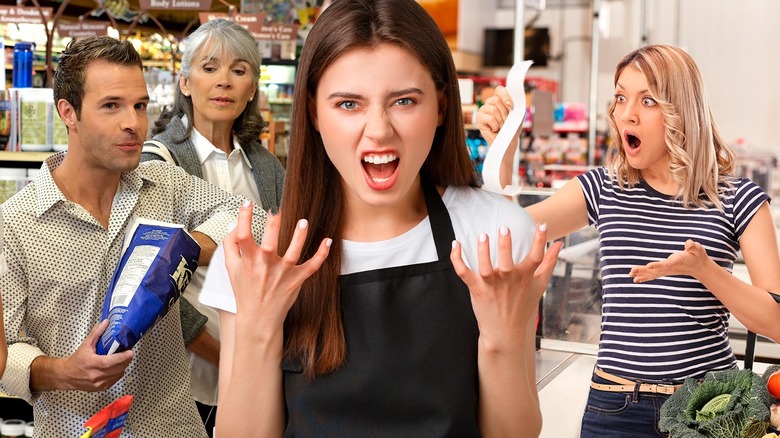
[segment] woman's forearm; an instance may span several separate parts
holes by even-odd
[[[479,386],[480,387],[479,422],[482,435],[486,437],[520,436],[525,437],[537,437],[541,431],[542,420],[535,380],[535,350],[533,340],[533,332],[522,333],[522,340],[513,346],[488,346],[480,341],[478,349]]]
[[[285,415],[283,395],[281,363],[282,355],[282,332],[267,337],[256,337],[251,334],[251,330],[242,330],[240,323],[225,331],[222,319],[220,325],[222,340],[219,404],[216,422],[218,436],[282,437],[284,431]]]

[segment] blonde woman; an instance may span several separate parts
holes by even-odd
[[[728,322],[731,312],[750,330],[780,340],[780,309],[765,290],[780,290],[780,265],[775,228],[766,193],[752,181],[732,175],[735,154],[719,133],[711,115],[699,70],[689,54],[673,46],[654,45],[640,48],[620,60],[614,76],[615,94],[607,116],[614,140],[607,165],[578,176],[545,201],[526,208],[535,221],[548,223],[548,239],[557,239],[590,224],[599,230],[603,299],[601,335],[597,362],[582,426],[582,437],[622,437],[630,430],[631,437],[664,437],[657,425],[660,406],[685,378],[702,378],[706,372],[736,368],[737,362],[729,344]],[[492,143],[512,103],[502,88],[479,112],[482,134]],[[740,249],[754,285],[742,282],[729,273]]]

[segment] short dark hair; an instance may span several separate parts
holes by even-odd
[[[55,103],[62,99],[68,101],[74,108],[76,115],[79,119],[85,90],[84,86],[86,79],[86,70],[90,63],[97,61],[105,61],[111,63],[129,66],[136,66],[142,70],[143,68],[141,59],[138,53],[129,41],[123,41],[107,36],[95,36],[72,40],[61,54],[58,66],[53,75],[53,91]]]

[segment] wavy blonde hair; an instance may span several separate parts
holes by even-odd
[[[676,196],[688,208],[714,206],[722,208],[719,187],[729,186],[726,177],[732,174],[735,162],[735,153],[721,135],[713,120],[699,70],[692,58],[684,51],[676,47],[667,45],[649,45],[629,53],[617,65],[614,78],[615,86],[622,72],[629,66],[635,68],[645,76],[651,97],[658,103],[662,113],[665,129],[665,142],[669,157],[669,171],[680,188]],[[641,171],[631,167],[627,161],[622,137],[617,129],[614,112],[617,103],[614,98],[608,110],[608,120],[614,141],[610,147],[607,166],[611,175],[615,177],[620,187],[637,184],[641,177]]]

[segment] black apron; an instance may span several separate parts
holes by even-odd
[[[467,287],[456,274],[449,259],[454,233],[449,215],[435,187],[424,183],[425,199],[439,261],[349,274],[341,277],[342,307],[347,353],[346,365],[334,373],[317,376],[310,382],[301,373],[300,365],[284,363],[284,387],[288,419],[285,437],[470,437],[481,436],[477,424],[478,400],[477,347],[478,330]]]

